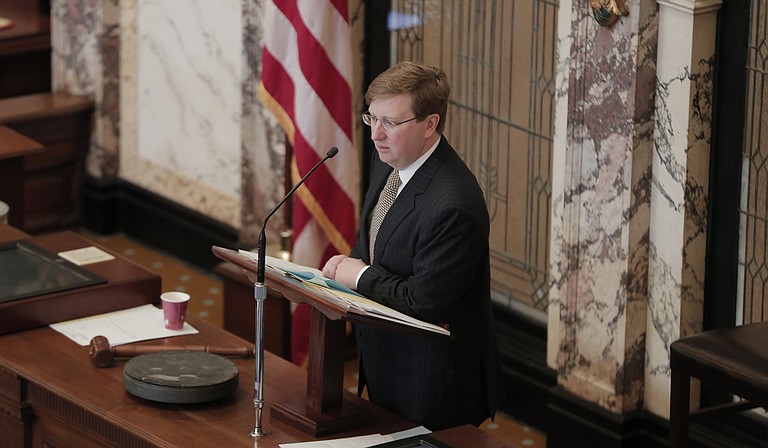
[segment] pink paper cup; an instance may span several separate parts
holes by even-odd
[[[171,330],[181,330],[184,326],[188,301],[190,300],[190,294],[174,291],[161,294],[162,307],[164,318],[165,328]]]

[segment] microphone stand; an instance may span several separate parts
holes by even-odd
[[[267,291],[265,279],[266,239],[266,226],[269,219],[293,194],[316,169],[327,160],[335,156],[338,152],[338,147],[332,147],[327,153],[325,157],[316,164],[286,195],[267,215],[262,225],[258,241],[257,279],[254,290],[254,296],[256,301],[255,352],[255,396],[254,401],[256,425],[251,433],[252,438],[268,435],[262,427],[262,418],[264,403],[263,395],[264,357],[263,330],[263,322],[264,302],[267,296]]]

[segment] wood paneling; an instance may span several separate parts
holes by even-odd
[[[39,233],[70,228],[81,223],[81,194],[86,158],[90,145],[93,102],[87,98],[60,93],[39,93],[0,100],[0,123],[27,137],[44,145],[44,151],[25,156],[24,177],[24,192],[23,221],[18,225],[29,233]]]
[[[8,18],[13,21],[12,27],[0,30],[0,98],[50,91],[51,87],[51,54],[50,17],[40,13],[37,0],[3,0],[0,4],[0,17]]]

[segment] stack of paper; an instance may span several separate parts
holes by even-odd
[[[99,335],[106,337],[112,346],[147,340],[199,333],[196,329],[186,322],[182,330],[169,330],[164,327],[163,311],[150,304],[132,308],[49,325],[51,328],[63,334],[81,346],[88,346],[92,338]]]

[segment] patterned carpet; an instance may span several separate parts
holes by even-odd
[[[223,326],[223,290],[222,283],[216,276],[196,268],[174,257],[148,247],[142,243],[121,234],[102,236],[80,231],[83,236],[116,253],[120,254],[162,277],[162,291],[181,291],[189,293],[191,297],[188,307],[188,312],[219,326]],[[542,448],[546,447],[546,435],[538,429],[530,427],[504,414],[499,414],[493,423],[489,420],[483,424],[481,428],[509,442],[513,447],[525,447]],[[357,382],[356,361],[352,360],[346,363],[344,386],[355,393]]]

